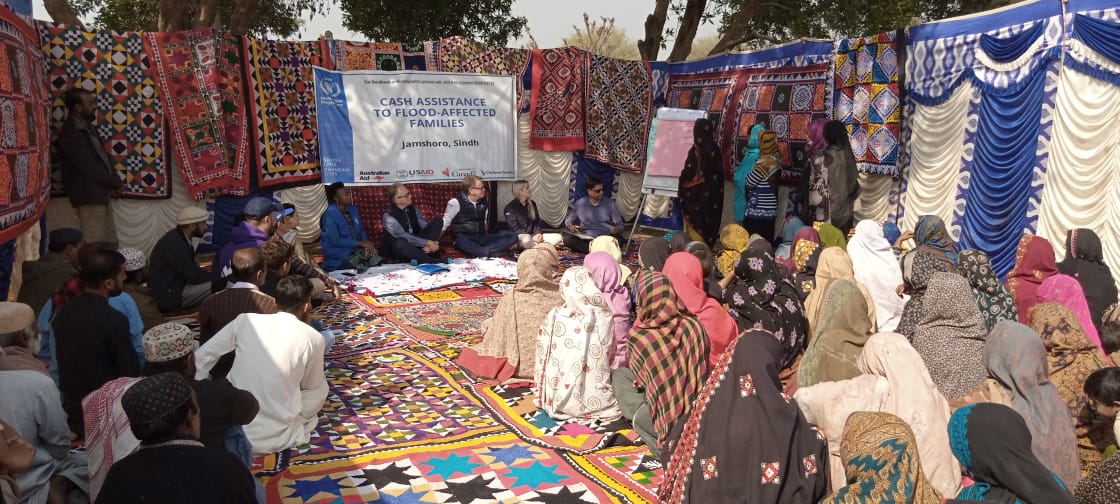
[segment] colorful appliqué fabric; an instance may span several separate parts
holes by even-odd
[[[832,118],[832,90],[830,65],[826,63],[812,65],[762,69],[749,75],[740,96],[736,96],[738,108],[734,132],[732,163],[724,166],[735,167],[749,144],[751,130],[755,124],[763,123],[777,135],[778,147],[783,169],[779,174],[779,180],[796,185],[800,177],[800,167],[804,166],[806,158],[805,145],[808,139],[808,125],[814,118]]]
[[[398,43],[336,41],[335,46],[334,59],[335,69],[342,71],[353,70],[380,70],[384,71],[415,70],[422,71],[427,70],[427,59],[424,43],[417,46],[408,46]]]
[[[525,49],[517,49],[495,46],[462,37],[442,38],[437,45],[433,42],[429,52],[429,45],[425,43],[425,51],[429,59],[428,68],[445,72],[502,75],[511,75],[516,77],[517,103],[521,103],[524,86],[523,77],[530,58],[530,51]],[[432,61],[438,61],[438,68],[432,66]]]
[[[32,73],[32,69],[44,68],[44,56],[40,47],[40,39],[34,28],[10,10],[0,8],[0,244],[12,240],[37,221],[45,208],[49,197],[50,175],[48,160],[50,141],[48,110],[49,97],[42,85],[37,85],[38,71]]]
[[[313,181],[320,179],[318,130],[316,122],[313,66],[331,67],[330,59],[325,56],[324,45],[318,41],[306,42],[293,42],[244,38],[247,81],[251,106],[259,181],[261,188]]]
[[[170,33],[148,33],[147,40],[156,67],[175,151],[185,185],[192,198],[199,200],[224,194],[243,195],[248,191],[248,135],[241,75],[242,68],[238,37],[210,28]]]
[[[722,149],[725,178],[730,180],[735,165],[729,163],[732,157],[739,158],[738,150],[734,157],[728,148],[733,138],[735,101],[735,95],[748,75],[749,70],[741,69],[736,71],[672,74],[668,77],[667,106],[676,108],[700,110],[707,112],[709,120],[715,128],[715,139]]]
[[[584,130],[584,93],[586,66],[588,53],[579,49],[569,47],[553,49],[534,49],[532,70],[533,84],[530,105],[531,122],[530,131],[530,148],[548,151],[576,151],[585,149]]]
[[[858,168],[861,172],[897,176],[901,123],[901,101],[899,97],[898,47],[895,40],[895,31],[866,37],[840,40],[837,44],[835,70],[835,117],[847,126]]]
[[[585,119],[585,155],[619,169],[637,172],[644,171],[646,160],[645,156],[652,111],[652,83],[649,65],[645,62],[624,60],[590,54],[587,78],[587,113]]]
[[[95,121],[97,132],[115,170],[120,173],[124,182],[123,195],[132,198],[170,198],[171,180],[164,145],[164,110],[150,54],[145,49],[142,34],[133,32],[85,31],[80,27],[39,23],[39,35],[46,61],[45,66],[47,85],[51,99],[50,112],[53,133],[57,133],[67,118],[63,94],[76,87],[92,91],[98,115]],[[60,172],[53,177],[56,182],[54,194],[63,194]]]

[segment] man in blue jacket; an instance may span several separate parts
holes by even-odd
[[[320,221],[321,231],[321,243],[324,260],[321,267],[327,271],[343,269],[357,269],[362,271],[380,262],[376,248],[369,238],[363,226],[357,209],[353,204],[351,191],[340,182],[335,182],[326,187],[326,193],[329,204]]]

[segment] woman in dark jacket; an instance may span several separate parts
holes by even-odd
[[[521,247],[525,249],[531,248],[543,241],[543,224],[536,203],[531,199],[532,193],[528,180],[518,180],[512,184],[512,191],[515,199],[508,203],[504,209],[505,218],[511,232],[519,235]],[[523,235],[528,235],[529,239],[525,240]]]

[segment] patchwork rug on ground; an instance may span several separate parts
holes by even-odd
[[[625,420],[604,424],[552,421],[532,406],[532,392],[527,383],[503,385],[477,382],[454,363],[461,349],[482,339],[476,328],[514,281],[492,279],[382,297],[349,295],[318,308],[315,315],[329,328],[347,331],[327,353],[327,378],[331,389],[309,444],[256,459],[253,470],[264,485],[269,502],[344,503],[577,503],[654,502],[662,471]]]

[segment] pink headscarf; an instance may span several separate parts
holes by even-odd
[[[669,279],[673,289],[689,311],[695,314],[700,321],[708,337],[710,347],[709,362],[710,366],[715,366],[723,352],[738,335],[738,326],[727,310],[722,307],[720,303],[708,296],[703,283],[703,274],[700,261],[689,252],[678,252],[669,256],[662,271]]]
[[[803,241],[809,241],[814,243],[821,244],[822,242],[819,232],[810,225],[807,225],[796,232],[791,243],[791,252],[789,256],[782,258],[776,258],[776,261],[786,267],[787,271],[791,277],[799,271],[795,264],[793,257],[796,250],[798,242]]]
[[[583,265],[593,281],[602,293],[607,304],[611,308],[613,322],[612,331],[612,343],[610,369],[613,370],[628,365],[627,358],[627,347],[628,335],[631,324],[630,319],[631,300],[626,289],[621,283],[621,275],[619,264],[608,252],[592,252],[585,257]]]
[[[825,127],[830,121],[826,118],[818,118],[810,122],[808,129],[808,138],[809,142],[807,152],[810,155],[824,150],[829,145],[824,134]]]
[[[1089,340],[1104,352],[1098,332],[1093,322],[1089,308],[1081,286],[1077,279],[1063,274],[1056,274],[1045,279],[1037,291],[1037,300],[1038,304],[1053,302],[1064,305],[1074,314]]]

